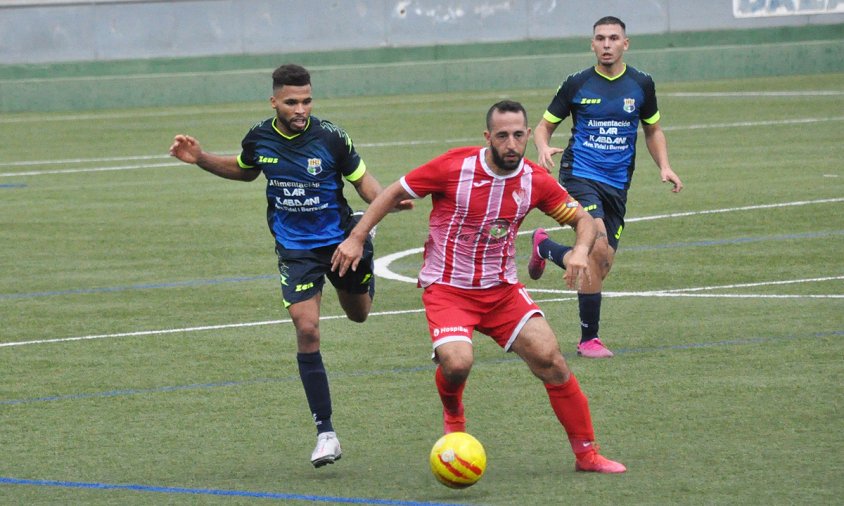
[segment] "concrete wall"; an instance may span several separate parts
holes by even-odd
[[[581,37],[588,38],[594,20],[609,13],[626,20],[630,36],[695,31],[837,24],[844,23],[844,1],[826,0],[643,0],[487,0],[444,1],[434,0],[175,0],[171,1],[111,0],[0,0],[0,65],[256,54],[289,53],[350,49],[402,47]]]

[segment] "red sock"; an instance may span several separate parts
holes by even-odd
[[[545,384],[551,405],[555,414],[567,433],[573,452],[577,455],[594,452],[594,432],[587,398],[580,388],[578,381],[572,372],[569,379],[566,383],[559,385]]]
[[[466,383],[454,384],[448,381],[443,374],[441,366],[437,366],[435,377],[436,386],[444,408],[448,412],[453,415],[463,415],[462,402],[462,395]]]

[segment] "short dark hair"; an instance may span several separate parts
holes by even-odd
[[[486,122],[487,130],[490,130],[491,126],[491,119],[494,112],[510,112],[521,113],[524,117],[527,124],[527,113],[523,105],[517,101],[509,100],[502,100],[492,105],[488,111],[486,118]]]
[[[272,74],[273,84],[273,91],[286,85],[295,86],[305,86],[311,84],[309,72],[302,66],[294,64],[285,64],[278,67]]]
[[[621,26],[622,30],[626,32],[626,26],[624,22],[620,19],[616,17],[612,16],[605,16],[596,21],[593,26],[593,33],[597,26],[604,25],[617,25]]]

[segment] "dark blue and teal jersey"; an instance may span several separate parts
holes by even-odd
[[[351,209],[343,195],[343,178],[353,183],[364,175],[366,168],[356,151],[351,140],[344,130],[327,121],[311,116],[304,132],[291,136],[284,135],[276,126],[275,116],[255,125],[244,137],[238,163],[243,169],[260,169],[267,179],[267,218],[269,227],[277,242],[288,249],[309,249],[338,244],[344,239],[344,228],[351,213]]]
[[[559,88],[543,116],[547,121],[557,124],[571,114],[573,123],[571,138],[561,160],[561,177],[565,172],[577,177],[595,180],[623,190],[628,190],[635,167],[635,150],[639,120],[651,125],[659,120],[659,115],[654,83],[650,75],[627,66],[621,74],[613,79],[599,73],[594,66],[568,77]]]

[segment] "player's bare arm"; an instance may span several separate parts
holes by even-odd
[[[673,184],[672,192],[678,193],[685,187],[677,174],[672,169],[668,160],[667,141],[663,131],[658,123],[650,124],[641,123],[645,134],[647,148],[657,166],[660,168],[660,177],[662,182],[669,182]]]
[[[352,183],[360,197],[367,203],[372,203],[375,199],[382,191],[380,184],[375,177],[371,175],[367,172],[359,179],[353,182]],[[412,200],[401,200],[391,211],[409,210],[413,208],[413,204]]]
[[[550,146],[550,141],[552,136],[558,125],[550,122],[542,118],[534,131],[534,143],[537,150],[537,154],[538,162],[550,173],[554,168],[555,164],[552,157],[564,151],[562,148],[554,148]]]
[[[232,180],[251,181],[258,177],[261,171],[241,168],[238,163],[236,156],[223,156],[205,152],[198,141],[191,136],[179,134],[175,136],[169,151],[170,155],[186,163],[194,164],[206,171],[223,178]]]
[[[409,202],[412,208],[411,196],[402,186],[398,180],[386,188],[371,202],[367,210],[350,233],[348,238],[338,245],[332,257],[332,271],[338,272],[341,277],[350,269],[355,271],[363,254],[363,245],[366,237],[369,233],[388,213],[397,208],[405,201]]]

